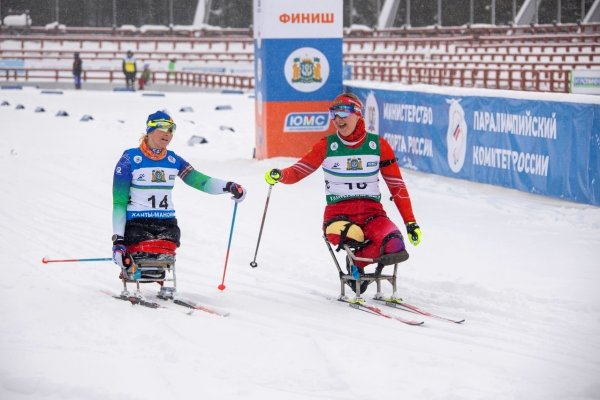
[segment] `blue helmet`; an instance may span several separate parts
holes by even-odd
[[[173,120],[171,116],[166,113],[162,111],[158,111],[149,115],[147,119],[146,126],[146,135],[152,132],[156,129],[161,126],[168,125],[175,125]]]

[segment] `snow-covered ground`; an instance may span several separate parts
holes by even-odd
[[[555,400],[600,399],[600,209],[500,188],[404,170],[404,175],[424,237],[418,248],[409,247],[411,258],[399,268],[399,293],[408,301],[438,313],[467,318],[462,326],[424,317],[425,325],[413,327],[358,311],[324,297],[339,294],[338,276],[320,231],[324,197],[320,171],[294,186],[276,185],[272,191],[255,270],[251,266],[268,189],[262,176],[266,169],[290,165],[295,159],[253,160],[254,104],[251,96],[193,93],[167,93],[165,97],[148,97],[138,93],[67,91],[62,95],[45,94],[28,87],[21,91],[0,90],[1,116],[0,167],[4,189],[0,209],[1,279],[0,286],[0,400],[74,399],[358,399]],[[101,291],[119,292],[118,268],[110,262],[40,263],[44,255],[53,259],[111,257],[111,185],[114,165],[125,148],[137,146],[148,114],[161,108],[170,111],[179,125],[171,147],[205,174],[243,183],[249,197],[238,207],[224,291],[219,291],[233,209],[229,196],[209,196],[178,182],[174,194],[183,240],[177,254],[178,286],[181,296],[231,313],[225,318],[175,306],[154,310],[114,300]],[[191,135],[203,135],[209,143],[187,146]],[[387,200],[384,205],[395,222],[402,222],[398,213]],[[417,318],[412,314],[383,307],[386,312]],[[215,111],[216,105],[231,105],[233,110]],[[149,296],[157,290],[152,284],[143,288]],[[93,121],[79,122],[83,114],[93,115]],[[69,117],[55,117],[58,110],[68,111]],[[179,112],[185,106],[193,107],[194,112]],[[40,105],[46,112],[33,112]]]

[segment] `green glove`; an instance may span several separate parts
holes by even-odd
[[[422,233],[419,226],[416,222],[410,222],[406,224],[406,228],[408,235],[409,240],[413,246],[417,246],[421,241]]]
[[[281,178],[282,174],[281,170],[277,169],[271,169],[265,173],[265,181],[270,185],[275,185]]]

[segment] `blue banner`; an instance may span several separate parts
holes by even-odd
[[[484,183],[497,185],[578,202],[600,205],[600,105],[552,101],[472,96],[461,96],[350,87],[364,102],[367,130],[384,137],[395,151],[401,167]]]
[[[255,55],[257,59],[255,76],[262,95],[262,100],[270,102],[277,101],[319,101],[331,99],[338,95],[342,85],[342,38],[332,39],[262,39],[260,48],[255,40]]]

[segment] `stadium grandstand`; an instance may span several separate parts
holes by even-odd
[[[600,68],[600,0],[412,0],[344,1],[344,64],[348,79],[531,91],[570,92],[570,76],[576,70],[596,70]],[[132,50],[140,66],[149,64],[152,84],[249,89],[253,87],[253,64],[252,1],[166,0],[95,1],[81,0],[5,0],[0,3],[0,77],[6,82],[70,82],[73,54],[78,51],[84,63],[83,82],[111,83],[122,81],[121,64],[125,51]],[[177,67],[168,69],[174,59]]]

